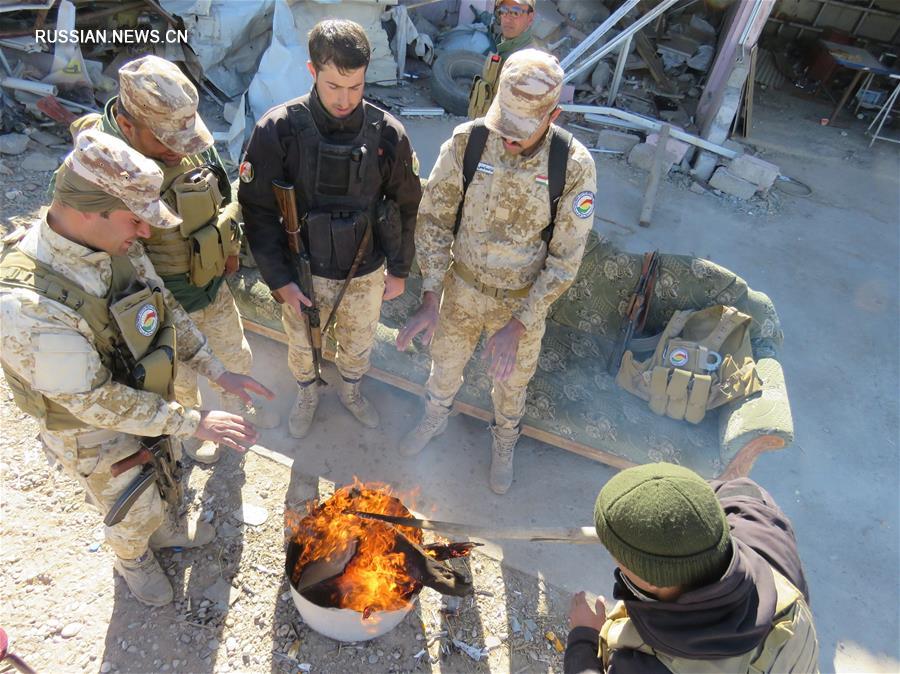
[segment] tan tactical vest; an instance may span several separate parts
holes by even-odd
[[[606,671],[612,654],[619,649],[630,649],[650,654],[665,665],[674,674],[758,674],[796,672],[806,674],[818,674],[818,643],[811,612],[800,591],[778,572],[772,568],[777,592],[776,608],[770,632],[759,646],[750,652],[733,657],[711,660],[699,660],[675,657],[658,652],[644,642],[628,615],[623,602],[618,602],[601,629],[599,655]]]
[[[473,119],[485,116],[496,93],[496,89],[503,63],[503,58],[498,54],[494,53],[488,55],[485,61],[481,75],[474,77],[469,97],[468,118]]]
[[[634,360],[632,351],[625,352],[616,380],[621,387],[649,402],[650,409],[657,414],[697,424],[704,418],[706,411],[762,390],[762,383],[753,360],[749,332],[752,318],[732,307],[717,305],[698,311],[677,311],[667,325],[651,358],[642,362]]]
[[[219,222],[218,214],[224,200],[219,188],[217,175],[207,167],[198,167],[175,177],[160,198],[184,220],[179,228],[169,229],[151,228],[151,236],[144,241],[144,245],[157,273],[164,277],[187,274],[191,285],[202,288],[215,278],[225,273],[226,247],[234,236],[230,221]]]
[[[94,335],[94,345],[103,365],[112,373],[114,381],[158,394],[172,401],[176,361],[175,328],[166,310],[161,290],[137,282],[134,268],[129,259],[123,256],[112,256],[112,280],[106,297],[96,297],[85,292],[78,284],[56,272],[50,267],[15,247],[9,247],[0,254],[0,288],[25,288],[71,309],[84,319]],[[21,377],[4,362],[0,362],[17,406],[29,415],[43,420],[48,431],[88,427],[66,409],[34,390],[28,381]]]

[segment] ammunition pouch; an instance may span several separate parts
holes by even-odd
[[[129,383],[135,388],[155,393],[168,400],[174,399],[174,381],[176,370],[176,342],[174,326],[168,318],[161,290],[144,286],[110,305],[110,314],[120,330],[124,342],[130,352],[131,359],[135,364],[129,376]]]
[[[469,97],[468,117],[475,119],[485,116],[494,97],[503,62],[501,57],[497,54],[492,54],[487,57],[481,75],[473,78],[472,86]]]
[[[369,225],[370,215],[364,212],[331,212],[317,211],[306,214],[305,227],[309,242],[309,254],[314,265],[330,266],[333,258],[336,268],[342,272],[346,272],[350,270],[357,250]],[[363,256],[369,256],[374,249],[371,237]]]
[[[732,307],[717,305],[698,311],[677,311],[661,335],[652,357],[643,361],[636,361],[632,351],[626,351],[615,381],[623,388],[647,401],[653,413],[696,424],[704,419],[706,411],[761,391],[762,384],[753,359],[749,333],[751,318]]]
[[[177,212],[183,220],[178,230],[154,230],[146,244],[148,254],[158,273],[167,276],[186,274],[191,285],[200,288],[206,287],[211,281],[225,272],[226,246],[234,237],[232,221],[218,217],[225,200],[220,189],[220,181],[218,173],[205,165],[177,177],[162,196],[163,201]]]

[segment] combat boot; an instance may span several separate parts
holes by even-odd
[[[315,380],[307,384],[300,384],[296,401],[289,417],[289,432],[292,437],[299,439],[304,438],[309,432],[319,402],[318,385]]]
[[[201,440],[195,437],[189,437],[182,441],[183,452],[196,462],[207,464],[212,464],[218,461],[221,454],[221,450],[218,444],[210,440]]]
[[[338,394],[340,400],[346,409],[364,426],[372,429],[377,428],[380,422],[379,416],[374,406],[360,393],[360,380],[354,380],[348,381],[342,378],[339,385]]]
[[[451,409],[435,403],[427,399],[424,414],[416,426],[403,437],[398,450],[402,456],[411,457],[420,453],[434,437],[438,436],[446,430]]]
[[[519,428],[511,429],[502,428],[492,425],[490,429],[493,437],[492,444],[492,459],[490,471],[490,487],[495,493],[502,495],[507,492],[513,482],[513,460],[515,447],[520,434]]]
[[[138,558],[128,560],[118,557],[114,564],[114,568],[123,578],[133,595],[141,602],[150,606],[163,606],[173,602],[174,594],[171,584],[159,564],[152,550],[148,549]]]
[[[183,517],[175,517],[167,513],[162,524],[151,536],[149,541],[150,547],[154,550],[173,547],[192,548],[204,546],[215,538],[215,528],[210,524],[197,518],[187,519]]]
[[[223,410],[240,416],[259,429],[270,429],[278,427],[281,421],[279,414],[264,404],[259,404],[255,403],[249,407],[237,396],[231,394],[223,393],[221,396]]]

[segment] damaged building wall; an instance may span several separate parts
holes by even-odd
[[[853,3],[846,0],[778,0],[772,15],[772,19],[766,29],[767,34],[778,33],[780,37],[791,39],[801,36],[811,37],[823,29],[830,28],[862,39],[889,44],[900,45],[900,4],[895,0],[877,0],[873,2]]]

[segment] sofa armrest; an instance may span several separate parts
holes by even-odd
[[[719,433],[722,462],[726,467],[724,476],[733,477],[748,474],[756,457],[762,452],[783,448],[792,442],[794,433],[792,416],[782,366],[775,358],[763,357],[757,360],[757,368],[763,383],[762,392],[748,399],[737,401],[723,407],[719,414]]]

